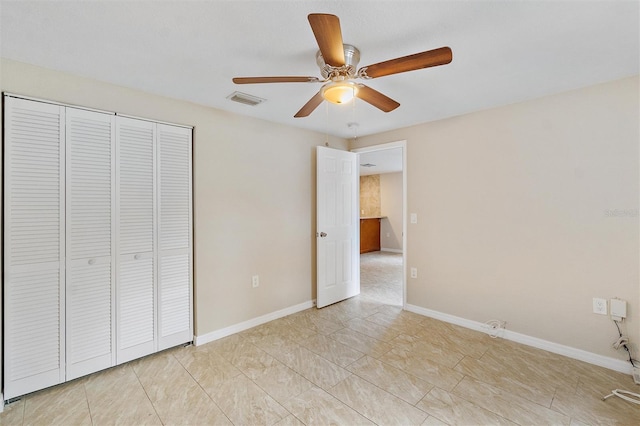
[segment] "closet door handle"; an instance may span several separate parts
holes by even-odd
[[[139,254],[135,254],[134,257],[135,261],[136,260],[140,259],[141,255]]]
[[[89,265],[93,265],[95,263],[95,259],[89,259],[88,263]]]

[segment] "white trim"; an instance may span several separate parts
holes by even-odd
[[[9,97],[26,100],[49,104],[60,106],[101,113],[112,115],[116,115],[116,113],[111,111],[104,110],[77,105],[73,104],[69,104],[45,99],[28,96],[20,95],[12,93],[7,92],[3,92],[3,96]]]
[[[124,117],[138,120],[147,121],[160,124],[169,125],[175,127],[180,127],[194,130],[194,125],[183,124],[180,124],[171,122],[161,121],[153,119],[142,117],[127,114],[123,114],[116,112],[114,114],[120,117]]]
[[[267,314],[218,330],[202,335],[194,337],[194,345],[199,346],[231,335],[277,319],[305,310],[315,306],[315,300],[311,300]]]
[[[403,250],[401,249],[385,248],[383,247],[379,250],[384,252],[401,253],[399,254],[403,253]]]
[[[406,148],[406,139],[397,141],[386,143],[357,148],[350,150],[351,152],[358,153],[366,152],[377,151],[396,148],[400,147],[401,148]]]
[[[9,97],[27,100],[56,105],[58,106],[67,107],[84,110],[112,115],[146,121],[180,127],[193,129],[194,125],[182,124],[176,123],[156,120],[149,118],[134,116],[135,115],[122,114],[117,112],[93,108],[74,104],[70,104],[51,100],[28,96],[7,92],[3,92],[3,95]]]
[[[398,148],[402,148],[402,160],[403,164],[402,175],[403,206],[402,219],[402,248],[401,252],[403,256],[402,294],[402,306],[407,307],[407,213],[408,209],[407,176],[407,140],[400,140],[392,142],[369,146],[360,148],[352,149],[351,152],[358,153],[377,151]],[[389,249],[382,249],[385,251],[392,251]]]
[[[575,348],[534,337],[508,330],[505,330],[502,338],[564,356],[596,365],[627,374],[632,374],[632,367],[628,362]],[[477,331],[486,332],[487,329],[484,323],[479,322],[421,307],[407,304],[404,308],[408,311],[439,320],[457,325]]]
[[[2,413],[3,412],[5,403],[3,394],[1,392],[0,395],[0,413]]]

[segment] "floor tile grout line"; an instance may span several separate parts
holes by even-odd
[[[322,354],[315,351],[313,349],[306,346],[301,343],[297,343],[302,347],[303,347],[313,353],[334,364],[341,368],[346,370],[346,366],[347,367],[357,361],[357,360],[353,361],[345,366],[341,366],[328,358]],[[338,344],[342,346],[344,346],[350,349],[352,349],[342,343],[335,340],[336,339],[330,339],[332,340]],[[367,355],[365,354],[355,349],[353,349],[353,350],[362,354],[358,359],[363,358],[361,357]],[[321,335],[328,338],[330,338],[331,337],[327,336]],[[310,336],[313,337],[315,336]],[[303,339],[306,340],[308,339]]]
[[[272,396],[264,389],[250,377],[245,373],[241,370],[241,374],[245,376],[247,380],[248,380],[256,386],[262,391],[285,411],[290,414],[293,415],[286,407]],[[282,420],[287,417],[286,415],[282,417],[276,422],[276,423],[281,421]],[[226,413],[223,412],[225,415],[226,417]],[[232,422],[234,425],[236,424]]]
[[[247,380],[251,382],[264,392],[268,396],[288,413],[293,416],[297,418],[294,414],[289,411],[284,405],[277,400],[265,389],[261,386],[253,379],[246,374],[239,366],[235,364],[231,360],[224,358],[221,353],[220,356],[240,371],[240,374],[245,376]],[[247,343],[251,345],[256,349],[266,354],[272,358],[278,363],[311,383],[313,386],[320,387],[320,386],[314,383],[284,363],[268,352],[263,349],[259,347],[253,342],[249,340],[246,340]],[[293,395],[288,398],[291,399],[300,395],[300,394],[296,395]],[[228,418],[227,414],[221,409],[221,412]],[[285,418],[283,416],[279,421]],[[209,397],[211,396],[207,394]],[[216,402],[212,400],[215,403]]]
[[[179,359],[174,357],[176,360],[189,375],[203,392],[207,397],[214,405],[229,421],[229,422],[233,424],[231,420],[228,416],[211,397],[208,392],[204,389],[200,383],[182,363]]]
[[[410,405],[423,412],[425,411],[416,406],[417,403],[413,404],[399,396],[392,393],[382,388],[378,385],[377,384],[372,382],[366,378],[360,376],[356,373],[352,371],[352,375],[357,377],[360,379],[365,381],[373,386],[395,398],[399,399],[404,402]],[[429,392],[427,392],[422,396],[418,402],[422,400]],[[332,389],[339,384],[339,383],[332,387]],[[427,414],[428,415],[429,414],[425,412],[425,414]]]
[[[554,410],[518,394],[514,395],[507,390],[503,388],[468,375],[465,375],[461,381],[452,389],[451,393],[464,400],[494,413],[515,423],[521,424],[517,420],[513,419],[508,416],[497,413],[491,409],[475,402],[472,402],[468,400],[461,395],[453,392],[465,378],[469,378],[469,379],[491,387],[496,388],[502,392],[509,394],[511,398],[514,396],[518,399],[521,399],[530,404],[533,404],[544,409],[549,410],[561,415],[570,419],[572,416]]]
[[[388,394],[393,397],[397,398],[402,401],[403,401],[412,406],[423,413],[428,417],[429,415],[425,411],[406,401],[398,396],[391,393],[383,389],[379,386],[362,377],[358,376],[355,372],[351,375],[363,380],[373,386]],[[327,390],[325,391],[348,407],[373,423],[377,425],[378,424],[374,420],[363,413],[359,412],[357,408],[350,405],[345,401],[343,401],[335,395],[331,393]],[[348,376],[334,385],[330,389],[334,388],[352,376]]]
[[[397,370],[403,373],[416,379],[426,383],[432,386],[432,388],[437,387],[436,385],[421,377],[415,375],[405,370],[388,363],[382,360],[371,357],[373,359],[395,370]],[[352,371],[352,373],[368,381],[367,379],[359,375],[355,372]],[[369,355],[364,355],[367,356]]]
[[[156,415],[160,421],[163,426],[165,424],[163,420],[157,410],[155,405],[149,396],[149,395],[140,378],[135,370],[131,364],[129,367],[132,371],[146,396],[152,407]]]
[[[343,401],[336,396],[329,392],[329,389],[331,389],[346,379],[344,379],[328,389],[319,388],[321,389],[329,396],[355,412],[375,425],[378,426],[378,423],[377,423],[372,419],[368,417],[363,413],[362,413],[355,408],[348,404],[347,402]]]
[[[91,409],[91,405],[90,405],[88,396],[86,388],[86,381],[83,381],[82,385],[85,396],[86,401],[90,419],[91,420],[91,424],[94,425],[93,415]]]
[[[478,375],[473,375],[474,371],[469,374],[460,372],[469,378],[497,388],[501,390],[507,392],[511,392],[505,388],[498,382],[489,382],[484,379]],[[554,391],[552,396],[551,394],[550,402],[548,407],[523,395],[518,394],[517,396],[536,404],[546,408],[551,408],[551,406],[557,390],[557,386],[554,386]],[[528,389],[533,392],[537,392],[544,395],[544,390],[539,388],[538,386],[532,386],[525,388],[523,383],[518,382],[522,390]],[[470,357],[473,361],[480,362],[480,360],[477,360]]]
[[[497,416],[501,418],[519,425],[521,425],[518,421],[496,412],[491,409],[478,404],[478,403],[474,402],[459,394],[455,393],[455,390],[458,386],[464,379],[468,377],[472,379],[477,380],[468,375],[465,375],[451,391],[442,390],[456,397],[461,399],[466,402],[474,406],[492,413]]]

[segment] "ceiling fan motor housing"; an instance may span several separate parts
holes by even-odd
[[[320,69],[321,74],[323,78],[336,81],[354,78],[356,74],[357,66],[360,60],[360,51],[355,46],[347,44],[343,44],[345,62],[344,66],[336,67],[326,64],[320,50],[316,54],[316,62]]]

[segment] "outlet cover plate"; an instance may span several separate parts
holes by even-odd
[[[602,298],[593,298],[593,313],[604,315],[607,315],[607,300]]]

